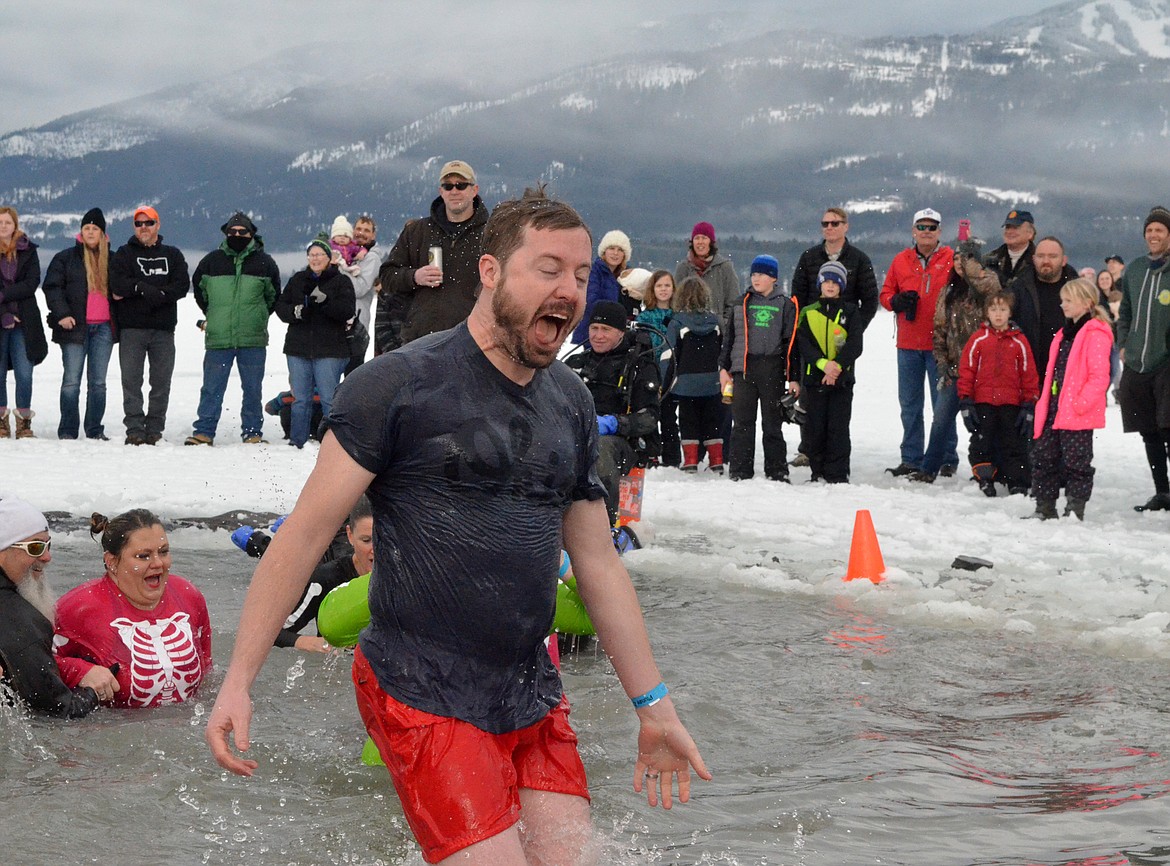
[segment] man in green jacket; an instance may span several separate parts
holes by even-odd
[[[1124,366],[1118,394],[1124,431],[1141,434],[1155,487],[1155,494],[1147,503],[1134,507],[1139,511],[1170,510],[1170,350],[1170,210],[1155,206],[1145,220],[1144,235],[1149,254],[1135,258],[1125,270],[1120,285],[1122,296],[1116,328]]]
[[[241,410],[241,436],[244,444],[262,443],[263,410],[261,393],[268,339],[267,325],[280,290],[279,269],[272,257],[264,252],[262,239],[253,221],[244,213],[238,211],[220,228],[226,237],[219,248],[204,256],[193,274],[194,297],[206,317],[201,326],[205,333],[205,355],[203,367],[203,381],[193,435],[186,440],[186,445],[212,445],[222,411],[222,404],[233,360],[237,366],[243,394]]]

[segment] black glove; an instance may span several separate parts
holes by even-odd
[[[1016,424],[1017,429],[1021,436],[1027,438],[1031,437],[1033,431],[1035,416],[1033,404],[1026,404],[1021,406],[1017,417]]]
[[[313,291],[309,294],[309,298],[316,304],[324,304],[328,299],[327,295],[321,291],[320,287],[314,287]]]
[[[913,321],[915,318],[920,294],[916,291],[910,290],[895,293],[891,299],[890,304],[892,310],[896,313],[901,313],[907,321]]]
[[[964,425],[968,431],[973,435],[977,433],[979,428],[979,419],[973,402],[969,400],[962,400],[959,405],[962,418]]]

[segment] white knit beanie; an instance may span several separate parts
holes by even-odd
[[[341,236],[353,238],[353,227],[344,215],[340,215],[333,221],[330,233],[330,238]]]
[[[624,252],[627,263],[632,256],[632,247],[629,237],[623,232],[619,230],[611,230],[602,237],[598,247],[598,257],[603,256],[606,249],[615,246],[621,248]]]
[[[0,549],[5,549],[13,544],[27,539],[36,534],[47,531],[47,522],[43,514],[28,503],[8,493],[0,493]]]

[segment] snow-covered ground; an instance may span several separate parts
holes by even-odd
[[[848,596],[874,610],[954,628],[1059,634],[1111,654],[1170,656],[1170,555],[1170,514],[1136,514],[1132,508],[1153,493],[1139,437],[1122,435],[1117,407],[1109,406],[1106,429],[1095,434],[1097,484],[1083,524],[1073,519],[1045,522],[1019,520],[1033,505],[1020,497],[987,499],[963,475],[926,486],[895,479],[882,470],[898,462],[899,425],[892,319],[882,310],[870,328],[859,370],[853,421],[853,484],[836,486],[805,483],[808,470],[793,470],[791,487],[758,479],[739,483],[708,475],[686,476],[674,469],[648,473],[642,532],[651,544],[628,558],[631,568],[665,560],[681,572],[710,575],[712,580],[758,585],[786,594]],[[58,442],[55,437],[61,365],[57,346],[36,370],[33,402],[37,440],[0,441],[0,487],[17,491],[46,511],[114,514],[132,507],[150,507],[166,519],[216,515],[235,509],[283,513],[291,508],[316,456],[312,445],[301,452],[284,444],[276,419],[267,419],[268,446],[246,446],[239,442],[239,386],[233,375],[215,447],[184,447],[197,406],[203,352],[194,302],[189,297],[181,303],[176,366],[165,440],[156,447],[125,447],[116,352],[109,379],[108,442]],[[888,570],[885,583],[843,582],[857,510],[870,510]],[[266,398],[286,387],[282,325],[274,318],[265,387]],[[224,533],[186,529],[176,532],[177,544],[224,550]],[[967,573],[948,568],[959,553],[991,560],[995,567]],[[960,427],[960,453],[967,439]]]

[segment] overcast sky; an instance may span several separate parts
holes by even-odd
[[[72,0],[49,3],[0,2],[0,32],[3,36],[5,110],[0,115],[0,134],[45,123],[66,114],[140,95],[161,88],[230,74],[233,69],[319,39],[354,43],[392,53],[400,42],[442,38],[449,49],[463,39],[489,43],[524,39],[531,47],[506,54],[510,66],[554,56],[562,64],[587,62],[618,50],[637,51],[639,30],[650,22],[709,11],[714,32],[764,31],[792,28],[823,29],[862,36],[969,32],[1010,17],[1030,14],[1056,4],[1053,0],[842,0],[831,3],[787,0],[598,0],[585,4],[545,0],[371,2],[339,5],[301,0],[192,0],[146,3],[115,0],[97,4]],[[345,98],[346,70],[339,70],[337,98]]]

